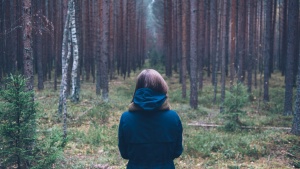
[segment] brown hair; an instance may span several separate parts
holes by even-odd
[[[163,78],[160,73],[153,69],[144,69],[137,77],[137,81],[135,91],[141,88],[149,88],[157,92],[158,92],[162,93],[167,94],[168,90],[168,86],[166,82]]]

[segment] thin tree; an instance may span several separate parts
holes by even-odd
[[[285,81],[285,94],[284,111],[284,115],[292,115],[293,109],[292,111],[293,95],[294,71],[293,70],[295,65],[294,64],[294,58],[297,53],[296,51],[298,42],[297,43],[298,37],[298,29],[296,25],[298,25],[298,21],[299,11],[298,7],[299,5],[299,1],[297,0],[289,0],[288,3],[288,17],[287,46],[286,66]]]
[[[192,0],[190,1],[191,23],[191,29],[190,33],[191,39],[190,49],[191,53],[190,60],[190,106],[195,109],[198,107],[198,88],[197,81],[198,83],[197,72],[197,56],[198,52],[197,47],[197,33],[198,35],[197,28],[197,16],[199,12],[198,9],[198,0]]]
[[[23,3],[23,26],[22,24],[23,32],[23,43],[24,47],[23,50],[23,54],[24,76],[27,80],[26,82],[26,86],[27,90],[33,90],[33,82],[34,78],[33,69],[33,65],[32,46],[31,47],[32,39],[32,30],[31,11],[31,0],[24,0]]]
[[[205,2],[206,1],[203,0],[199,1],[199,12],[198,27],[199,31],[198,44],[199,53],[198,58],[198,63],[199,81],[198,79],[199,86],[199,90],[202,90],[203,86],[203,62],[205,54],[205,25]]]
[[[78,45],[77,34],[75,12],[75,4],[74,0],[72,0],[70,10],[70,21],[69,21],[71,32],[72,47],[73,51],[72,50],[73,56],[72,75],[72,86],[71,97],[73,102],[78,102],[79,100],[79,82],[78,77],[79,79],[78,72],[79,58]]]
[[[67,74],[69,65],[69,61],[71,54],[71,42],[70,23],[70,9],[72,5],[73,1],[74,0],[69,0],[68,3],[68,7],[66,19],[64,29],[63,35],[62,52],[62,75],[60,91],[60,95],[58,112],[61,117],[62,115],[63,121],[63,128],[64,138],[68,137],[67,136],[67,99]]]
[[[236,11],[237,7],[237,0],[230,0],[232,1],[231,6],[231,19],[230,17],[231,23],[231,32],[230,55],[230,87],[231,89],[234,83],[235,72],[235,68],[236,50],[236,21],[237,15]]]
[[[293,121],[291,133],[295,134],[296,135],[300,136],[300,60],[298,63],[298,69],[297,84],[296,97],[295,108]],[[296,11],[296,6],[295,9]]]
[[[182,5],[182,48],[181,65],[181,72],[182,94],[182,98],[186,98],[186,73],[187,65],[186,67],[187,50],[187,17],[188,12],[187,11],[187,3],[182,3],[183,7]]]
[[[270,53],[271,47],[270,49],[271,41],[270,42],[271,34],[271,28],[272,10],[271,1],[265,1],[265,8],[266,20],[264,30],[264,93],[263,100],[266,102],[270,101],[269,100],[269,78],[270,70],[269,66],[270,62],[269,63],[271,51]]]
[[[102,99],[104,100],[108,100],[108,95],[109,89],[108,85],[109,81],[108,74],[108,67],[109,49],[109,0],[103,0],[101,1],[102,5],[102,14],[102,34],[101,32],[102,37],[101,54],[101,59],[100,63],[101,69],[101,80],[103,84],[102,87]]]
[[[221,5],[222,10],[221,13],[221,19],[220,17],[221,23],[221,28],[222,32],[221,45],[221,102],[220,111],[221,113],[224,112],[224,108],[223,105],[225,101],[225,96],[226,74],[226,53],[225,46],[227,33],[226,31],[227,19],[226,19],[228,14],[226,11],[228,3],[227,0],[222,0]]]

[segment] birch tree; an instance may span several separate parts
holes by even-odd
[[[79,79],[78,72],[78,65],[79,59],[77,34],[76,35],[77,29],[76,31],[75,8],[75,4],[74,0],[70,0],[73,1],[69,3],[71,3],[70,10],[70,21],[69,25],[71,32],[71,36],[73,53],[73,57],[72,74],[72,88],[71,95],[72,101],[77,102],[79,101],[79,82],[78,77]]]
[[[62,75],[60,91],[59,107],[58,110],[60,117],[62,114],[63,120],[63,128],[64,138],[66,138],[67,134],[66,116],[67,114],[67,89],[67,75],[69,63],[69,61],[71,54],[70,47],[71,49],[71,34],[69,33],[70,13],[71,6],[73,2],[73,0],[69,0],[68,5],[67,15],[65,23],[63,35],[62,52]]]

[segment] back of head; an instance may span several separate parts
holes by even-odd
[[[160,73],[153,69],[145,69],[138,75],[137,80],[135,91],[141,88],[149,88],[157,92],[167,94],[168,90],[168,86],[166,82],[163,78]]]

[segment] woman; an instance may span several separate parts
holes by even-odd
[[[175,168],[173,160],[181,155],[183,150],[182,141],[182,125],[179,117],[176,112],[171,110],[167,100],[167,96],[168,88],[167,84],[161,75],[156,71],[152,69],[145,69],[138,76],[135,90],[132,102],[129,106],[129,110],[123,113],[120,120],[118,138],[119,136],[119,144],[118,144],[121,155],[124,159],[128,159],[127,169],[173,169]]]

